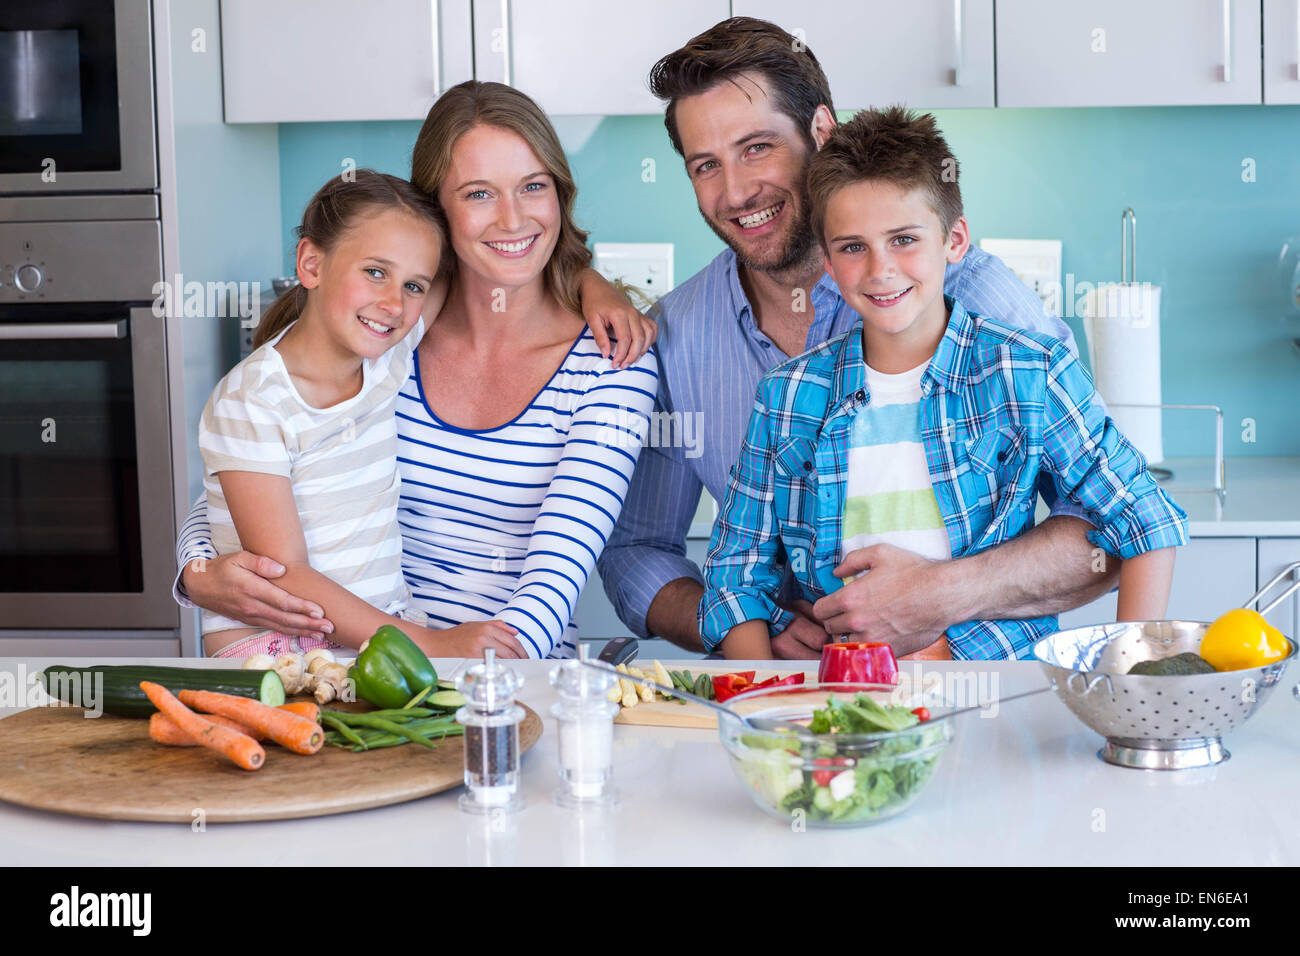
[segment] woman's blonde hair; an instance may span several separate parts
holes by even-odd
[[[466,81],[446,91],[431,107],[414,146],[410,181],[434,197],[451,167],[453,147],[461,137],[481,124],[517,133],[535,153],[555,183],[561,214],[560,234],[544,274],[547,289],[566,310],[581,314],[579,289],[583,271],[590,265],[592,255],[586,245],[587,233],[577,227],[572,215],[577,191],[561,142],[543,111],[530,97],[508,86],[494,82]]]
[[[398,177],[362,168],[345,177],[341,175],[331,179],[308,201],[301,224],[295,230],[298,240],[308,239],[328,253],[360,216],[384,209],[403,210],[427,222],[437,234],[439,250],[439,274],[445,274],[447,261],[451,259],[443,214],[435,200],[409,182]],[[309,290],[299,284],[278,297],[262,316],[254,333],[253,347],[260,347],[299,318],[308,301]]]

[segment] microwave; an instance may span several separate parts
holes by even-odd
[[[153,191],[158,185],[154,107],[152,21],[149,0],[45,0],[39,3],[0,3],[0,195],[43,195],[92,192],[104,193]]]

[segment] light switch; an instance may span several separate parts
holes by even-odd
[[[1015,273],[1020,280],[1040,297],[1046,310],[1053,315],[1061,316],[1062,300],[1062,242],[1058,240],[986,239],[980,239],[979,245],[982,250],[998,257]]]
[[[593,266],[603,277],[612,280],[619,279],[643,292],[652,302],[673,288],[673,243],[615,243],[597,242],[593,248],[594,257]]]

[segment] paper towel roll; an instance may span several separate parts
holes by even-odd
[[[1160,287],[1145,283],[1112,283],[1098,286],[1085,300],[1084,324],[1095,385],[1117,426],[1153,465],[1163,460],[1161,409],[1121,407],[1127,405],[1159,405],[1161,400],[1160,325]]]

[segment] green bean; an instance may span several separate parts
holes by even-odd
[[[328,712],[322,710],[321,715],[322,722],[333,728],[345,738],[365,748],[365,744],[357,733],[340,720]]]
[[[433,747],[428,739],[407,726],[384,719],[367,715],[353,715],[352,719],[347,722],[353,726],[364,726],[386,731],[390,734],[396,734],[427,747]]]
[[[394,709],[367,711],[361,713],[333,710],[327,710],[322,712],[332,714],[338,719],[350,724],[358,722],[353,718],[365,718],[376,717],[397,722],[404,722],[416,718],[424,718],[442,714],[442,712],[424,708],[412,708],[410,709]]]
[[[426,698],[437,684],[431,684],[425,688],[404,705],[403,710],[413,708]]]

